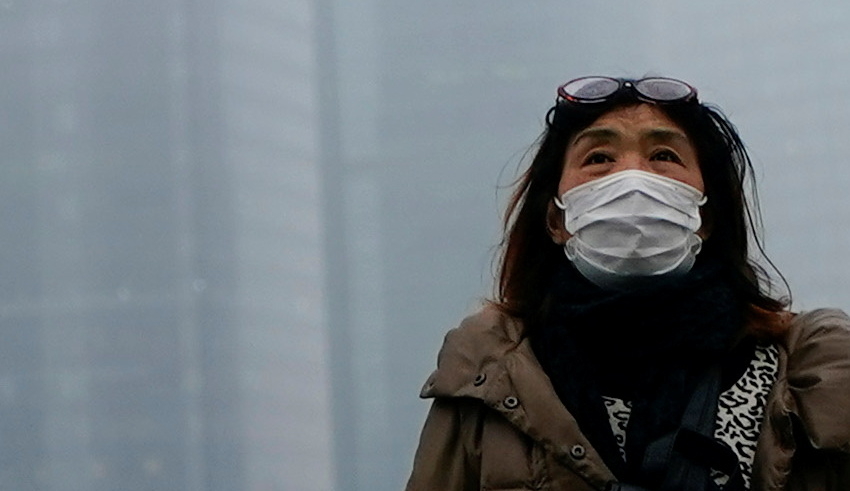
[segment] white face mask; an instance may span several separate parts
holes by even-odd
[[[691,269],[701,248],[702,240],[696,233],[702,224],[699,209],[707,200],[698,189],[679,181],[641,170],[625,170],[578,186],[564,193],[559,200],[555,198],[556,205],[564,211],[565,228],[572,236],[564,246],[566,255],[586,278],[603,288],[621,289],[650,278],[685,274]]]

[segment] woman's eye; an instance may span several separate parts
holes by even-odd
[[[599,153],[595,153],[588,156],[585,160],[585,164],[601,164],[611,162],[614,160],[609,156],[605,154]]]
[[[681,163],[681,159],[675,152],[668,150],[662,150],[653,154],[652,159],[654,160]]]

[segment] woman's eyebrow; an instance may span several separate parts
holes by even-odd
[[[665,142],[678,141],[684,143],[688,143],[689,139],[683,131],[672,128],[661,127],[657,128],[652,128],[642,132],[642,136],[647,139]]]
[[[578,133],[573,139],[570,146],[577,144],[581,140],[586,139],[608,141],[617,139],[621,137],[620,133],[615,129],[607,127],[591,127],[593,128],[588,128]]]

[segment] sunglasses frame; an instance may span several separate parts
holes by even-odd
[[[580,104],[592,104],[606,102],[610,100],[625,88],[631,91],[638,100],[658,104],[684,103],[697,99],[697,89],[684,81],[667,77],[647,77],[639,79],[630,79],[601,76],[587,76],[571,80],[558,87],[557,92],[559,100]],[[581,81],[592,80],[616,82],[617,87],[609,93],[598,97],[581,97],[566,91],[568,86]],[[661,81],[673,83],[681,86],[687,90],[687,94],[671,99],[659,98],[654,96],[641,87],[652,81]]]

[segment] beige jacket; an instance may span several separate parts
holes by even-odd
[[[420,396],[435,399],[423,429],[406,491],[536,490],[565,491],[603,490],[615,479],[561,402],[535,357],[519,323],[490,307],[464,320],[460,326],[448,333],[438,359],[438,367],[428,380]],[[850,491],[850,318],[839,310],[820,310],[797,315],[785,339],[779,344],[780,362],[778,378],[768,400],[754,463],[751,489],[761,491]]]

